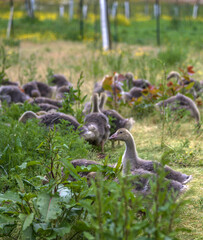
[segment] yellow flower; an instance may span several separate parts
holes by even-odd
[[[123,14],[117,14],[116,19],[116,20],[119,26],[120,25],[129,26],[130,24],[130,20],[126,18]]]
[[[136,14],[136,18],[135,16],[133,20],[136,21],[141,22],[148,21],[152,18],[149,16],[148,16],[141,14]]]
[[[43,12],[35,12],[35,16],[41,21],[48,20],[56,20],[58,18],[58,14],[57,13]]]
[[[160,17],[164,20],[165,20],[169,21],[172,20],[172,17],[166,15],[162,15],[162,17]]]
[[[142,56],[146,53],[143,51],[137,51],[136,53],[135,51],[135,56],[139,56],[137,57]]]
[[[48,41],[52,41],[57,39],[55,34],[52,32],[47,32],[49,31],[42,33],[36,32],[36,33],[20,34],[17,36],[17,39],[22,40],[26,40],[28,39],[37,41],[44,40]]]

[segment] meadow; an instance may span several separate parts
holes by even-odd
[[[202,225],[203,210],[202,199],[203,194],[202,187],[203,164],[202,153],[202,130],[196,132],[194,120],[186,116],[176,121],[170,116],[162,117],[155,109],[122,107],[117,110],[126,117],[134,117],[135,123],[131,131],[140,157],[160,161],[165,161],[175,169],[187,174],[192,174],[193,178],[189,184],[187,192],[175,203],[169,199],[167,203],[163,201],[167,195],[156,191],[156,183],[153,187],[154,191],[148,203],[144,198],[134,198],[131,194],[129,182],[121,182],[120,186],[113,184],[110,180],[100,181],[100,184],[92,182],[92,186],[88,188],[87,182],[78,178],[77,174],[68,163],[71,159],[80,158],[85,158],[106,163],[116,163],[124,151],[124,145],[117,146],[113,150],[110,141],[105,146],[105,159],[100,153],[100,149],[91,146],[78,137],[76,133],[64,134],[64,127],[57,131],[48,131],[38,126],[36,121],[30,121],[24,125],[16,121],[25,110],[39,111],[37,107],[25,103],[23,106],[12,105],[9,109],[5,104],[1,111],[1,145],[1,179],[0,183],[1,187],[1,220],[2,239],[10,239],[9,235],[16,239],[24,239],[28,236],[33,239],[121,239],[119,235],[126,239],[141,239],[194,239],[199,240],[203,238]],[[101,80],[107,74],[111,75],[115,72],[124,73],[130,71],[138,78],[145,78],[155,85],[162,83],[167,85],[166,74],[172,70],[186,69],[191,64],[194,68],[194,79],[201,80],[203,76],[202,68],[203,52],[191,46],[182,49],[167,47],[159,48],[152,46],[145,46],[122,44],[117,44],[113,50],[106,52],[96,49],[94,43],[83,43],[64,41],[57,41],[46,43],[37,43],[22,41],[18,46],[10,47],[5,45],[6,57],[5,70],[7,77],[22,84],[35,79],[39,81],[48,82],[49,75],[54,72],[63,74],[73,83],[74,89],[82,71],[83,73],[82,96],[88,95],[86,100],[90,100],[94,83]],[[54,189],[58,189],[61,183],[66,184],[73,192],[71,200],[62,200]],[[53,163],[57,177],[51,178],[49,183],[41,186],[41,182],[50,170],[49,165]],[[69,183],[61,175],[59,170],[62,165],[65,169],[65,176],[72,175],[79,180],[74,183]],[[121,215],[116,217],[116,209],[107,207],[116,205]],[[49,204],[55,204],[54,208],[50,205],[50,212],[43,211]],[[127,217],[123,218],[122,213],[127,205]],[[107,169],[107,175],[112,176],[112,171]],[[150,211],[146,210],[150,201],[151,206]],[[127,232],[120,229],[128,229],[127,225],[131,228]],[[140,211],[144,211],[146,215],[140,215]],[[162,174],[158,182],[163,180]],[[109,195],[108,191],[114,193]],[[123,192],[123,187],[127,189]]]
[[[28,18],[21,8],[15,8],[14,17],[14,26],[10,39],[6,39],[6,31],[9,15],[8,5],[0,10],[0,81],[5,77],[21,85],[34,80],[49,83],[52,73],[64,74],[73,85],[76,103],[67,96],[61,109],[64,113],[73,114],[81,124],[85,118],[81,115],[85,102],[90,100],[95,83],[102,80],[105,75],[113,76],[115,72],[122,74],[132,72],[135,78],[141,78],[149,80],[151,84],[159,88],[160,97],[154,98],[155,94],[146,102],[143,98],[129,105],[123,104],[117,105],[117,110],[126,118],[133,117],[135,123],[131,130],[139,156],[144,159],[155,160],[194,177],[187,185],[188,189],[176,201],[171,197],[164,182],[165,173],[160,169],[155,182],[151,182],[151,195],[145,196],[132,194],[132,176],[121,177],[120,161],[126,146],[122,143],[112,148],[111,141],[106,142],[103,155],[100,148],[89,144],[79,137],[79,133],[71,128],[67,129],[64,122],[56,129],[50,130],[38,125],[38,120],[32,119],[25,124],[18,122],[19,117],[26,111],[38,112],[40,107],[26,103],[21,105],[1,103],[0,112],[0,239],[75,239],[176,240],[203,240],[203,170],[202,127],[198,131],[194,120],[187,113],[178,119],[168,111],[163,116],[154,108],[154,104],[163,97],[168,97],[176,86],[176,79],[172,79],[170,85],[166,79],[167,75],[170,71],[177,71],[183,75],[192,67],[192,77],[198,81],[203,80],[203,30],[201,13],[196,20],[191,18],[191,8],[181,7],[182,14],[180,18],[170,15],[167,5],[162,7],[161,28],[161,47],[156,45],[156,21],[152,15],[138,14],[143,5],[135,5],[134,12],[130,20],[126,19],[120,9],[116,18],[111,18],[112,50],[102,52],[99,15],[90,13],[84,23],[83,38],[80,29],[80,20],[77,13],[71,22],[67,14],[61,19],[55,11],[35,12],[35,19]],[[69,161],[79,158],[84,158],[101,162],[104,166],[83,167],[73,168]],[[100,171],[95,182],[78,175],[79,171]],[[202,95],[196,101],[202,118]],[[114,164],[118,162],[118,166],[112,170],[107,163]],[[119,177],[119,184],[111,180]],[[73,182],[69,180],[70,176],[77,180]],[[104,108],[111,108],[111,103]]]

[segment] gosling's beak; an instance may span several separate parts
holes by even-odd
[[[117,136],[117,133],[115,133],[109,137],[109,140],[116,140]]]

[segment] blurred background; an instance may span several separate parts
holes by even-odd
[[[138,44],[142,45],[153,44],[181,43],[191,44],[196,47],[202,46],[203,34],[202,21],[203,23],[203,0],[165,0],[160,1],[156,0],[131,0],[127,1],[121,0],[107,0],[110,31],[110,39],[112,43],[117,43],[122,42],[130,44]],[[10,38],[18,40],[30,39],[36,41],[51,41],[59,39],[62,40],[83,41],[94,42],[99,47],[101,47],[100,14],[100,1],[86,0],[21,0],[0,0],[0,38]],[[157,25],[157,17],[161,18]],[[9,25],[9,18],[13,19]]]

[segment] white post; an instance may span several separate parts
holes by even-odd
[[[110,49],[110,42],[108,24],[107,8],[107,4],[106,0],[100,0],[100,18],[101,24],[102,40],[103,50],[106,51]]]
[[[64,5],[59,5],[59,15],[60,17],[64,17]]]
[[[82,9],[83,19],[86,19],[87,18],[88,6],[89,5],[83,5]]]
[[[8,37],[9,39],[11,30],[13,18],[14,9],[14,6],[11,6],[10,13],[9,22],[8,20],[7,34],[7,39]]]
[[[174,14],[177,18],[179,15],[179,10],[178,6],[174,6]]]
[[[74,0],[69,0],[69,20],[72,20],[73,19],[74,11]]]
[[[199,8],[198,4],[195,4],[193,7],[193,15],[192,15],[194,19],[196,19],[198,14],[198,6]]]
[[[154,4],[154,17],[160,16],[161,14],[161,6],[157,4]]]
[[[149,15],[149,0],[145,0],[145,4],[144,11],[145,15]]]
[[[129,1],[125,1],[124,4],[125,14],[125,16],[128,20],[130,17],[130,8]]]
[[[36,7],[35,0],[31,0],[31,4],[33,11],[33,13],[36,9]]]
[[[115,18],[117,13],[118,2],[113,2],[112,7],[111,14],[113,18]]]

